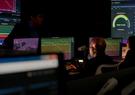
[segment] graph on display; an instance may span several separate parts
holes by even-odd
[[[0,0],[0,45],[2,45],[3,41],[9,34],[12,30],[15,24],[20,21],[20,14],[21,10],[21,6],[20,2],[21,4],[20,0]]]
[[[70,37],[62,37],[58,38],[42,38],[41,41],[41,53],[50,53],[54,52],[59,53],[63,53],[64,54],[64,58],[65,60],[69,60],[73,58],[74,56],[74,38]]]
[[[120,51],[120,45],[121,39],[117,38],[118,39],[114,38],[107,38],[105,39],[106,43],[106,46],[107,44],[106,49],[106,54],[110,56],[119,56],[120,54],[119,55]]]
[[[112,25],[111,36],[114,37],[119,37],[117,38],[121,37],[123,38],[127,38],[131,35],[134,35],[135,33],[135,27],[134,29],[135,25],[135,13],[134,9],[135,11],[135,6],[133,5],[112,5],[111,16],[112,23],[111,27]]]

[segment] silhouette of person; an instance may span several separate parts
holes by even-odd
[[[105,40],[103,39],[105,38],[99,37],[94,37],[90,40],[89,47],[89,54],[91,58],[90,61],[89,59],[85,66],[86,72],[87,73],[91,75],[94,75],[98,66],[100,66],[102,64],[114,64],[114,63],[113,59],[109,56],[105,54],[106,44]]]
[[[16,23],[16,24],[11,32],[8,36],[4,41],[3,46],[3,48],[9,50],[13,50],[13,42],[15,38],[39,38],[40,40],[41,34],[41,28],[43,24],[44,18],[44,17],[43,13],[37,12],[32,12],[34,13],[30,13],[32,14],[30,15],[28,20],[24,22]],[[40,52],[40,48],[39,49],[38,47],[37,52]],[[40,46],[40,42],[39,40],[39,44]]]
[[[120,65],[120,69],[124,68],[133,67],[135,66],[135,36],[130,36],[128,39],[128,50],[126,55],[123,61]]]

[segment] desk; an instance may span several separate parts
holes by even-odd
[[[73,59],[71,60],[65,63],[67,64],[65,66],[69,76],[80,76],[83,70],[84,73],[84,68],[85,70],[84,66],[86,62],[86,60],[82,59]]]

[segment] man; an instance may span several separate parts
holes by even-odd
[[[130,36],[128,39],[128,45],[127,43],[128,47],[128,50],[125,57],[123,61],[120,65],[120,69],[129,68],[131,67],[135,67],[135,36]]]
[[[8,36],[4,41],[3,46],[3,48],[9,50],[13,50],[14,39],[19,38],[39,38],[39,42],[38,45],[39,45],[37,49],[38,54],[40,51],[40,41],[41,33],[41,29],[44,19],[44,15],[40,13],[36,12],[34,14],[34,12],[29,16],[29,20],[25,22],[21,22],[16,24],[11,32]]]
[[[85,66],[86,70],[86,74],[87,73],[91,75],[94,75],[96,71],[96,70],[98,67],[99,66],[102,64],[114,64],[114,62],[112,58],[105,54],[106,44],[105,40],[103,38],[99,37],[93,37],[90,42],[89,47],[89,54],[91,58],[87,63]]]

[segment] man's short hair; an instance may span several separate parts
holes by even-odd
[[[106,46],[106,42],[105,42],[104,38],[100,37],[96,37],[92,38],[90,43],[94,43],[96,48],[96,51],[99,53],[104,53],[105,51]]]

